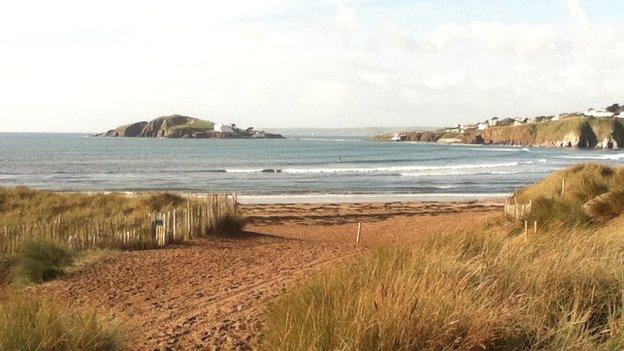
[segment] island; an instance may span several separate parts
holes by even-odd
[[[594,149],[598,148],[611,149],[624,148],[624,106],[614,104],[603,110],[590,109],[583,113],[562,113],[552,116],[520,117],[499,119],[494,117],[482,122],[459,125],[432,131],[409,131],[381,134],[373,138],[378,141],[404,141],[421,142],[479,144],[527,146],[532,147],[572,147],[586,149]]]
[[[256,130],[252,127],[244,129],[237,128],[235,124],[216,123],[209,121],[197,118],[179,115],[165,116],[159,117],[148,122],[143,121],[121,126],[103,133],[96,134],[93,136],[106,137],[125,137],[148,138],[182,138],[205,139],[213,138],[226,139],[284,139],[283,135]]]

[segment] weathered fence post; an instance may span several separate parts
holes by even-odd
[[[538,233],[537,232],[537,221],[534,221],[534,234]]]
[[[362,222],[358,222],[357,230],[356,243],[359,244],[360,240],[361,230],[362,226]]]

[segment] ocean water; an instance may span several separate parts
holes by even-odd
[[[378,143],[359,137],[291,137],[285,140],[194,140],[115,138],[95,138],[82,134],[6,134],[0,134],[0,186],[22,185],[41,189],[95,191],[109,190],[117,191],[167,190],[201,192],[223,191],[258,196],[316,196],[335,197],[365,194],[373,196],[410,196],[414,195],[443,196],[452,195],[461,196],[473,194],[484,196],[507,194],[545,177],[553,171],[581,162],[624,163],[624,151],[560,149],[412,143]]]

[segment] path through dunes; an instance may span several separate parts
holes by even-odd
[[[293,280],[318,267],[345,256],[353,255],[359,250],[352,246],[327,244],[251,234],[241,239],[211,239],[199,240],[190,246],[147,251],[123,253],[108,261],[66,278],[41,286],[42,291],[51,292],[73,304],[98,307],[127,321],[127,330],[131,331],[132,347],[136,349],[191,349],[196,348],[251,349],[261,332],[261,311],[265,301],[283,292]]]
[[[349,258],[354,258],[375,243],[393,243],[401,235],[401,241],[410,240],[427,228],[435,229],[453,222],[459,216],[491,215],[490,211],[472,211],[437,216],[421,215],[394,217],[374,222],[364,222],[362,245],[356,246],[354,242],[355,223],[340,224],[315,222],[303,225],[299,220],[291,222],[287,218],[279,223],[267,224],[263,221],[249,224],[246,235],[236,239],[214,238],[198,240],[189,245],[156,250],[124,252],[58,280],[44,284],[37,288],[44,295],[53,294],[75,306],[93,306],[108,315],[117,317],[125,321],[132,349],[140,350],[215,349],[227,350],[236,349],[243,350],[254,349],[261,337],[263,312],[267,302],[281,294],[295,282],[325,267]]]

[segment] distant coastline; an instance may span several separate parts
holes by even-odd
[[[615,103],[604,110],[590,109],[583,113],[564,113],[552,116],[522,117],[500,119],[496,117],[480,122],[453,126],[432,131],[410,131],[379,134],[373,138],[378,141],[408,141],[453,144],[465,144],[510,145],[528,147],[564,147],[586,149],[619,149],[624,148],[624,109]]]

